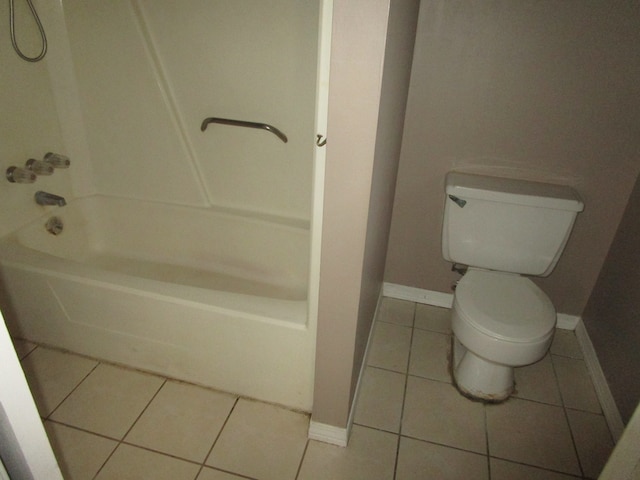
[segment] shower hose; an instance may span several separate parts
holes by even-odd
[[[10,33],[12,45],[19,57],[28,62],[37,62],[43,59],[47,51],[47,41],[45,32],[36,10],[31,0],[26,0],[38,28],[41,37],[42,45],[41,53],[34,57],[30,57],[24,54],[20,49],[16,41],[15,24],[15,6],[14,4],[15,0],[9,0],[10,8]]]

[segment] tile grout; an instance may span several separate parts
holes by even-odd
[[[559,393],[561,405],[520,397],[513,397],[519,400],[526,402],[530,402],[562,409],[565,420],[571,436],[572,445],[580,471],[580,477],[573,478],[582,478],[585,474],[577,449],[574,433],[568,418],[568,410],[573,410],[596,415],[602,416],[602,412],[597,413],[577,408],[571,408],[566,406],[556,371],[554,362],[552,361],[552,365],[555,383]],[[411,376],[429,381],[449,384],[449,382],[413,374],[410,373],[408,365],[406,372],[402,372],[374,365],[366,365],[369,367],[405,375],[405,386],[402,403],[402,410],[403,412],[406,399],[406,389],[409,376]],[[501,459],[491,455],[489,439],[489,431],[487,421],[486,405],[484,411],[484,416],[487,466],[489,474],[489,478],[491,478],[491,469],[490,462],[491,458]],[[418,328],[415,324],[415,312],[409,347],[409,365],[413,346],[413,336],[416,329],[429,332],[443,334],[443,332],[426,328]],[[564,355],[558,352],[549,350],[549,355],[584,361],[583,359],[569,354]],[[532,467],[547,471],[560,473],[573,476],[572,474],[542,467],[535,465],[529,465]],[[402,421],[398,437],[398,444],[403,436],[402,431]],[[384,322],[384,319],[379,321],[398,326],[409,327],[392,322]],[[414,440],[437,444],[438,443],[418,438]],[[397,468],[398,452],[396,455],[396,465],[394,471],[394,476]],[[478,454],[478,453],[463,449],[460,450]],[[521,463],[506,459],[502,459],[514,463]],[[446,445],[442,445],[451,448],[456,448]],[[523,462],[522,465],[530,466]],[[409,439],[414,437],[405,436]],[[383,431],[387,431],[382,429],[376,429]],[[368,428],[376,428],[368,426]]]
[[[583,361],[581,358],[549,352],[555,385],[559,392],[561,405],[520,397],[513,397],[515,400],[559,408],[561,408],[570,433],[573,450],[577,460],[581,476],[532,464],[492,455],[489,439],[489,424],[487,407],[483,404],[483,418],[486,447],[484,454],[474,451],[404,434],[404,416],[407,396],[409,377],[452,386],[451,382],[410,373],[416,331],[424,331],[452,337],[451,333],[416,327],[417,315],[416,303],[414,303],[411,326],[401,325],[376,318],[372,324],[372,328],[379,322],[411,329],[409,340],[409,349],[406,359],[406,371],[399,371],[366,363],[365,367],[403,375],[404,379],[398,429],[396,432],[355,422],[354,425],[368,429],[395,435],[396,440],[393,470],[393,478],[397,478],[400,456],[401,438],[405,438],[458,451],[485,456],[488,479],[491,479],[491,460],[495,459],[511,463],[566,475],[571,478],[587,478],[578,452],[576,440],[569,418],[569,410],[603,417],[602,410],[598,413],[573,407],[567,406],[560,387],[560,381],[553,358],[554,356]],[[168,382],[173,380],[217,392],[218,390],[146,372],[141,373],[150,374],[164,380],[120,440],[95,432],[54,420],[50,418],[58,409],[101,364],[113,365],[82,355],[78,357],[90,358],[97,363],[56,406],[43,420],[114,441],[116,445],[92,478],[96,478],[108,463],[121,445],[127,445],[199,466],[195,479],[201,476],[206,467],[217,471],[229,473],[250,480],[256,479],[235,472],[224,470],[205,464],[219,440],[239,402],[242,397],[232,394],[235,398],[234,402],[202,462],[187,459],[129,442],[126,438]],[[307,437],[293,480],[300,478],[303,466],[309,452],[310,441]],[[42,346],[37,345],[21,358],[21,362]],[[134,371],[140,371],[127,366],[115,365],[113,366]],[[275,405],[288,411],[294,410]],[[69,354],[78,355],[72,352],[64,351]],[[246,399],[252,401],[260,401],[253,399]]]
[[[96,365],[81,379],[78,382],[75,386],[52,410],[45,418],[46,420],[50,420],[52,415],[56,412],[73,393],[79,388],[81,384],[85,382],[88,377],[97,369],[101,362],[96,361]]]

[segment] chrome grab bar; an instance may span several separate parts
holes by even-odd
[[[221,118],[213,117],[205,118],[201,125],[201,131],[205,131],[207,127],[210,123],[214,123],[226,125],[262,129],[267,130],[275,135],[285,143],[289,142],[287,136],[277,128],[267,124]]]

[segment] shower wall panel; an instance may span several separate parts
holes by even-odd
[[[4,30],[0,44],[0,145],[0,175],[4,176],[6,169],[11,166],[23,167],[29,158],[41,159],[46,152],[52,151],[67,153],[59,127],[54,98],[50,87],[46,61],[35,63],[28,63],[20,59],[12,49],[8,31]],[[33,196],[37,190],[45,190],[68,197],[72,196],[71,185],[72,170],[56,172],[53,176],[41,177],[33,184],[12,184],[1,177],[0,200],[0,236],[10,232],[42,215],[42,208],[35,203]],[[40,39],[37,29],[31,24],[28,9],[23,9],[16,5],[16,29],[20,47],[29,55],[36,55],[40,49]],[[0,19],[9,19],[9,2],[0,2]]]
[[[241,1],[207,0],[116,0],[108,2],[64,0],[64,8],[92,160],[96,186],[99,193],[201,206],[213,205],[306,220],[310,217],[310,194],[313,156],[318,0]],[[272,124],[290,137],[286,144],[267,131],[210,124],[205,133],[199,130],[203,118],[212,116]]]

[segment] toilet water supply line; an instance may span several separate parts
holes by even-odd
[[[47,51],[47,40],[45,32],[36,10],[31,0],[26,0],[39,31],[41,37],[42,45],[41,51],[36,57],[30,57],[24,54],[20,49],[17,43],[15,28],[15,6],[14,4],[15,0],[9,0],[10,11],[9,13],[10,33],[12,45],[19,57],[28,62],[37,62],[43,59]]]

